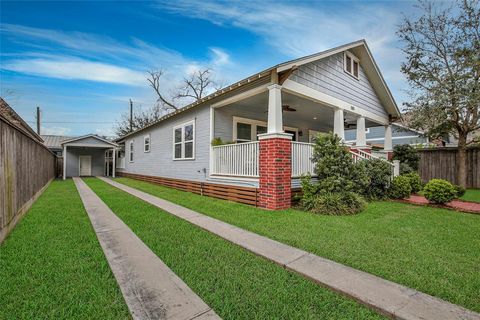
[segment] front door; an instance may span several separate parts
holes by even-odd
[[[91,156],[89,155],[81,155],[83,156],[79,156],[79,163],[80,171],[79,169],[80,174],[78,175],[83,176],[91,176]]]

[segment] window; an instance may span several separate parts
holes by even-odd
[[[345,72],[346,72],[357,79],[359,78],[359,59],[355,57],[352,53],[348,52],[344,52],[344,68]]]
[[[181,160],[194,159],[194,146],[195,130],[194,121],[191,121],[175,127],[174,126],[173,139],[173,150],[174,160]]]
[[[130,140],[129,156],[129,161],[132,162],[134,161],[134,141],[132,140],[131,142]]]
[[[144,152],[150,152],[150,136],[149,134],[144,136]]]
[[[254,141],[258,140],[257,135],[267,133],[267,123],[263,121],[254,120],[250,119],[237,117],[233,117],[233,141],[238,143]],[[292,141],[296,141],[298,134],[298,129],[288,127],[284,127],[284,132],[293,134]]]

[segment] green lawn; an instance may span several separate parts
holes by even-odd
[[[329,216],[315,215],[292,209],[283,211],[271,212],[249,206],[201,196],[126,178],[118,178],[117,181],[243,228],[336,261],[444,299],[480,312],[480,216],[436,208],[410,205],[394,202],[371,202],[364,212],[355,216]]]
[[[285,269],[178,218],[109,185],[98,179],[93,178],[84,180],[97,194],[152,250],[210,306],[224,319],[376,319],[382,317],[351,300],[337,294]]]
[[[0,319],[129,319],[130,315],[116,282],[111,272],[72,180],[64,182],[54,181],[37,201],[0,247]]]
[[[480,189],[467,189],[465,193],[461,198],[461,199],[466,201],[479,202],[480,204]]]

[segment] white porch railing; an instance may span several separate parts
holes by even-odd
[[[313,155],[314,144],[310,143],[296,142],[292,142],[292,177],[299,177],[306,174],[314,175],[314,164],[311,159]]]
[[[232,144],[212,147],[212,169],[211,173],[215,175],[250,177],[259,177],[259,142],[257,141],[244,143]]]

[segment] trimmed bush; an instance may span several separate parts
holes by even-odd
[[[365,200],[359,195],[353,192],[338,192],[334,193],[330,192],[320,193],[316,195],[313,202],[313,206],[310,211],[317,214],[332,215],[350,215],[355,214],[361,212],[365,208],[366,204]]]
[[[456,197],[458,198],[462,197],[465,193],[466,191],[466,189],[459,185],[454,185],[454,186],[456,193]]]
[[[410,183],[410,179],[406,176],[398,176],[393,179],[389,190],[389,194],[391,198],[396,199],[402,199],[406,198],[411,194],[412,190]]]
[[[449,202],[455,198],[457,194],[457,191],[454,186],[449,182],[445,180],[441,179],[432,179],[427,183],[423,189],[423,193],[426,199],[434,203],[443,204]]]
[[[354,177],[357,184],[355,191],[361,194],[366,198],[370,200],[382,199],[386,198],[391,179],[392,171],[391,165],[386,161],[379,159],[369,159],[371,160],[360,161],[356,163],[357,173],[358,177]]]
[[[422,190],[422,181],[418,173],[414,172],[412,172],[410,173],[402,175],[406,177],[409,179],[412,193],[417,193]]]

